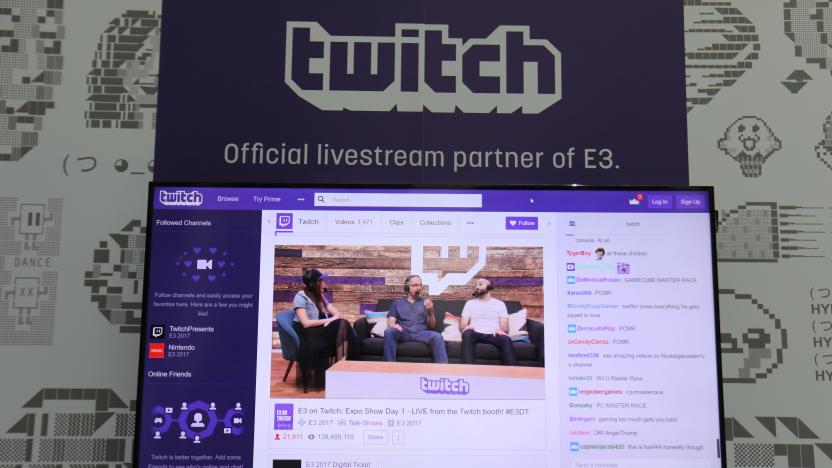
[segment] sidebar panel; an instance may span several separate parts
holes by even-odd
[[[141,390],[143,431],[139,434],[138,467],[214,466],[243,467],[252,465],[253,428],[255,389],[260,223],[260,212],[155,210],[152,228],[146,313],[144,360]]]

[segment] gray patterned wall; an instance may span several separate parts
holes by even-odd
[[[161,0],[0,0],[0,191],[0,427],[0,468],[90,466],[129,467],[132,439],[145,225],[146,182],[152,178]],[[684,0],[691,183],[715,185],[719,212],[718,255],[729,467],[832,467],[832,420],[827,399],[832,392],[832,176],[832,3],[812,0]]]
[[[832,467],[832,415],[827,398],[832,394],[832,195],[832,33],[832,2],[809,0],[772,0],[686,1],[686,36],[689,113],[688,118],[691,184],[715,185],[718,214],[717,247],[728,454],[729,467]]]
[[[136,373],[145,238],[146,186],[152,175],[162,0],[0,0],[0,377],[0,468],[131,467],[135,411]]]

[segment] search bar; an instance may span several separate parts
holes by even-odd
[[[314,207],[386,207],[439,208],[482,208],[482,194],[436,194],[414,193],[314,193]]]

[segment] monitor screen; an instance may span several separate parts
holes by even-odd
[[[714,260],[713,195],[710,188],[646,188],[526,187],[450,188],[311,186],[212,186],[151,184],[150,192],[135,454],[139,468],[212,467],[522,467],[704,468],[725,466]]]

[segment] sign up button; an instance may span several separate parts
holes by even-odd
[[[705,209],[707,206],[707,200],[705,195],[695,194],[688,195],[676,195],[676,209],[688,209],[692,210],[699,209]]]

